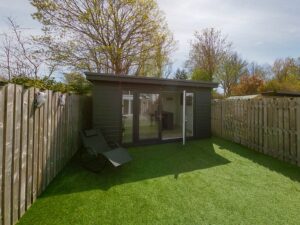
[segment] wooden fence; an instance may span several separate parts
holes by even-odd
[[[252,149],[263,153],[300,166],[300,98],[264,98],[262,99],[240,100],[214,100],[212,103],[212,133],[217,136],[239,143]]]
[[[34,96],[39,90],[31,87],[27,89],[21,86],[12,84],[4,86],[0,86],[0,188],[0,224],[8,225],[15,224],[18,220],[31,205],[69,160],[78,149],[79,143],[78,131],[85,126],[83,114],[87,97],[66,94],[65,103],[64,107],[58,104],[59,92],[46,91],[47,96],[45,104],[39,108],[34,108]]]

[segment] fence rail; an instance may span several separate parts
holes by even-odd
[[[40,90],[33,88],[25,88],[21,86],[12,84],[4,86],[0,86],[0,188],[0,224],[8,225],[15,224],[24,213],[42,192],[78,149],[79,143],[78,131],[85,126],[85,122],[83,115],[87,97],[66,94],[65,103],[64,107],[58,104],[58,100],[61,93],[48,90],[46,92],[47,97],[45,104],[38,108],[34,108],[34,95]]]
[[[212,113],[211,117],[212,121],[212,133],[217,136],[236,142],[255,150],[291,163],[300,166],[300,98],[265,98],[261,99],[241,100],[214,100],[212,103]]]

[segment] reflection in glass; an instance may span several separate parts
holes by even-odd
[[[141,93],[139,97],[140,104],[139,119],[139,138],[140,140],[151,139],[157,139],[159,136],[159,121],[160,121],[158,108],[159,104],[159,94],[153,94]]]
[[[166,92],[161,94],[162,110],[162,127],[161,125],[162,132],[162,139],[165,140],[169,139],[182,138],[182,129],[183,107],[183,98],[182,100],[183,95],[182,93],[174,92]],[[186,93],[186,137],[193,137],[193,97],[194,97],[193,93]]]
[[[131,143],[133,140],[133,97],[133,93],[130,91],[123,91],[122,98],[122,142],[125,143]]]
[[[162,110],[162,139],[165,140],[169,139],[182,138],[182,110],[181,97],[182,97],[181,93],[175,92],[171,92],[167,93],[167,92],[161,94]]]

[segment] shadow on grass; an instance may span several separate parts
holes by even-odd
[[[217,145],[220,146],[220,149],[224,149],[239,155],[250,160],[255,163],[267,168],[272,171],[274,171],[283,175],[291,179],[292,180],[300,182],[300,168],[295,165],[289,164],[291,163],[284,162],[280,160],[256,151],[248,149],[248,148],[243,146],[223,139],[217,138],[212,138],[212,142]]]
[[[180,179],[180,174],[227,164],[228,160],[215,153],[212,140],[208,139],[209,140],[194,141],[190,141],[186,146],[182,146],[180,143],[176,143],[130,148],[129,151],[133,158],[133,161],[119,168],[113,168],[112,166],[108,166],[100,173],[96,174],[86,170],[81,166],[77,157],[62,171],[41,197],[46,197],[52,195],[56,195],[73,193],[92,190],[96,189],[107,190],[114,186],[124,184],[166,176],[173,176],[174,179]]]

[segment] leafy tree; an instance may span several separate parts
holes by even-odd
[[[240,96],[241,95],[250,95],[259,93],[262,88],[264,84],[264,80],[258,75],[252,75],[254,76],[247,75],[243,75],[240,79],[240,83],[232,87],[232,94]]]
[[[174,79],[182,80],[186,80],[188,79],[188,75],[186,71],[183,69],[182,70],[178,68],[175,74]]]
[[[290,75],[286,77],[282,80],[279,80],[275,78],[268,81],[265,84],[262,88],[262,91],[292,91],[299,92],[300,90],[300,81],[298,77],[294,75]]]
[[[90,92],[91,90],[92,85],[91,84],[83,75],[79,73],[74,72],[72,73],[68,73],[64,74],[64,79],[66,84],[67,84],[70,91],[75,92],[81,94],[86,94]]]
[[[276,79],[280,81],[282,81],[286,79],[291,75],[294,75],[299,77],[300,79],[300,58],[298,59],[291,58],[288,58],[284,59],[276,59],[273,65],[272,70]]]
[[[220,84],[224,91],[224,95],[226,96],[230,96],[231,95],[232,87],[237,84],[241,76],[246,74],[247,72],[247,62],[239,57],[237,53],[230,53],[225,56],[223,61],[215,75],[215,80]]]
[[[222,61],[226,55],[230,50],[232,44],[228,42],[226,38],[222,36],[221,31],[216,30],[213,28],[208,28],[194,34],[195,39],[191,43],[191,47],[188,60],[186,63],[188,68],[192,71],[196,71],[194,78],[196,79],[204,77],[206,81],[207,80],[212,81]]]
[[[42,23],[45,34],[41,37],[41,41],[46,43],[54,61],[63,63],[78,71],[84,70],[118,74],[140,74],[144,75],[152,72],[159,73],[160,77],[163,69],[168,62],[169,55],[174,45],[174,41],[163,16],[155,0],[85,0],[31,0],[31,4],[37,9],[33,17]],[[149,66],[151,72],[146,70]]]
[[[192,77],[191,75],[192,80],[205,81],[212,81],[211,78],[210,74],[205,70],[201,68],[197,68],[193,70],[192,73]]]

